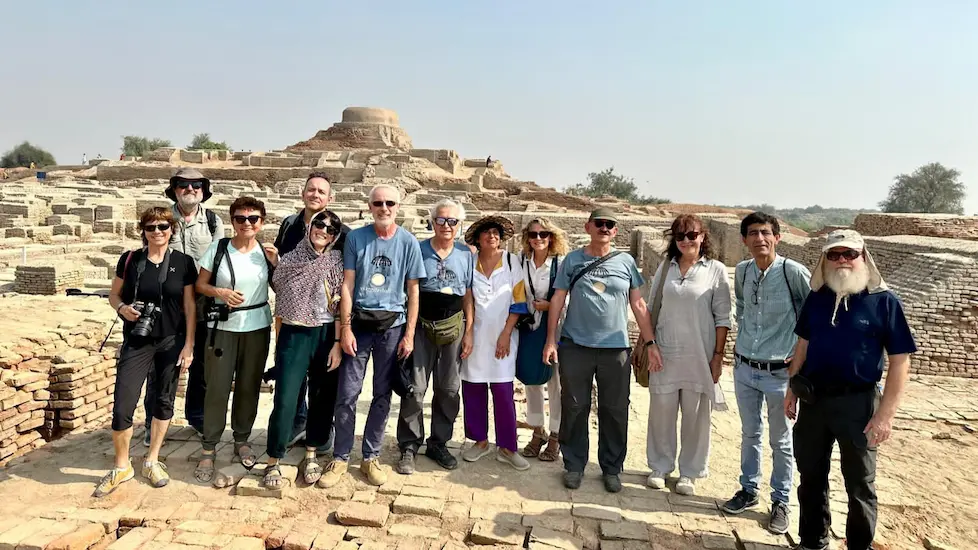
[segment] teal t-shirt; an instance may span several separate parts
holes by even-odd
[[[589,272],[577,281],[570,295],[570,299],[561,335],[582,346],[596,348],[628,348],[629,344],[627,328],[630,290],[642,286],[644,281],[632,256],[626,252],[622,252]],[[559,269],[554,284],[555,289],[568,290],[572,279],[587,266],[598,259],[585,253],[582,248],[568,254]]]
[[[420,291],[464,296],[467,289],[472,287],[473,269],[473,256],[468,247],[464,244],[456,242],[453,249],[446,258],[442,259],[432,247],[430,240],[426,240],[420,243],[421,254],[427,276],[420,284]]]
[[[207,249],[200,260],[200,267],[212,272],[210,284],[222,288],[231,288],[231,279],[228,265],[229,259],[233,269],[235,278],[234,289],[244,294],[244,301],[239,308],[268,301],[268,289],[269,275],[266,261],[261,245],[256,245],[250,252],[241,253],[230,242],[227,249],[229,255],[222,258],[217,275],[213,274],[213,268],[220,240],[216,240]],[[217,329],[232,332],[249,332],[271,326],[272,316],[270,308],[267,304],[263,307],[235,312],[232,307],[228,320],[217,324]],[[217,303],[224,303],[223,300],[217,299]]]
[[[401,227],[397,227],[394,236],[389,239],[378,238],[373,224],[349,231],[344,249],[344,270],[355,270],[354,309],[397,312],[402,313],[393,326],[397,326],[405,322],[406,300],[406,281],[413,279],[424,279],[426,274],[419,243],[415,236]]]

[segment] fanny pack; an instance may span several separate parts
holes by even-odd
[[[429,321],[422,318],[419,319],[424,330],[427,336],[435,345],[440,346],[452,343],[458,340],[461,336],[463,332],[464,322],[464,315],[461,310],[455,314],[447,318],[436,321]]]
[[[384,311],[366,310],[357,309],[353,311],[351,321],[351,326],[356,332],[376,333],[380,333],[389,329],[401,314],[397,312]]]
[[[808,404],[814,404],[816,400],[815,397],[814,386],[808,379],[796,374],[789,379],[789,386],[793,394],[801,401]]]

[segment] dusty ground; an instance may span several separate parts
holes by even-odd
[[[640,526],[638,538],[647,535],[653,548],[786,548],[796,537],[798,508],[792,505],[792,525],[788,536],[774,536],[763,530],[768,504],[765,490],[762,506],[739,517],[724,517],[717,505],[735,492],[739,470],[739,424],[729,371],[722,379],[730,410],[715,413],[709,479],[699,481],[695,498],[645,488],[645,441],[648,393],[633,385],[625,491],[616,496],[603,492],[595,463],[589,465],[584,487],[572,492],[561,487],[561,465],[535,461],[528,472],[516,472],[488,457],[448,473],[421,456],[415,476],[391,475],[391,481],[379,490],[365,484],[355,467],[351,479],[328,491],[304,487],[288,490],[284,499],[236,496],[233,490],[202,486],[192,482],[193,459],[200,446],[188,428],[175,427],[164,451],[173,482],[164,489],[152,489],[139,476],[102,501],[89,497],[94,485],[110,465],[110,435],[105,429],[43,447],[0,472],[0,517],[26,519],[48,517],[62,521],[102,521],[115,537],[136,524],[161,530],[141,533],[158,537],[152,547],[176,550],[187,544],[217,545],[214,539],[197,540],[186,533],[250,528],[272,548],[280,534],[291,532],[292,549],[310,546],[313,539],[303,542],[303,526],[336,523],[333,512],[351,499],[394,510],[384,527],[353,527],[345,538],[374,547],[441,548],[445,541],[465,541],[473,526],[504,534],[533,527],[535,533],[564,532],[572,543],[604,548],[650,548],[650,543],[624,539],[616,528]],[[960,549],[978,547],[978,446],[970,424],[978,425],[978,381],[916,377],[911,384],[893,437],[880,451],[878,482],[880,506],[878,548],[922,548],[926,538]],[[837,461],[832,471],[833,531],[842,535],[845,522],[845,496]],[[383,461],[393,465],[397,455],[393,434],[398,403],[395,396]],[[262,443],[270,407],[270,395],[264,393],[255,438]],[[360,434],[369,397],[362,395],[358,417]],[[219,467],[230,465],[230,445],[219,452]],[[461,420],[456,424],[455,447],[463,441]],[[596,443],[596,422],[592,420],[592,460]],[[766,455],[763,480],[769,477],[771,463]],[[141,443],[133,444],[134,457],[143,453]],[[529,437],[529,431],[521,430],[521,446]],[[0,533],[0,546],[9,533]],[[290,453],[292,464],[300,457]]]

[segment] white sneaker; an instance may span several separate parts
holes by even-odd
[[[690,496],[694,494],[695,489],[694,484],[694,480],[686,476],[681,476],[676,486],[676,492],[681,495]]]
[[[509,464],[518,471],[523,471],[529,469],[530,465],[528,461],[518,453],[514,452],[505,453],[502,449],[497,449],[496,457],[497,461]]]
[[[487,444],[484,448],[474,444],[462,453],[462,457],[465,461],[474,462],[485,456],[491,452],[491,446]]]
[[[657,489],[663,489],[665,486],[665,475],[661,472],[655,470],[647,477],[647,485],[652,488]]]

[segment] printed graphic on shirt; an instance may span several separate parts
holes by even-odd
[[[371,260],[372,274],[369,279],[372,286],[375,287],[384,287],[390,274],[392,264],[393,264],[392,260],[383,254],[376,256]]]
[[[585,275],[594,291],[600,294],[605,292],[607,288],[607,284],[603,281],[611,276],[610,272],[602,266],[598,266],[590,271],[587,275]]]

